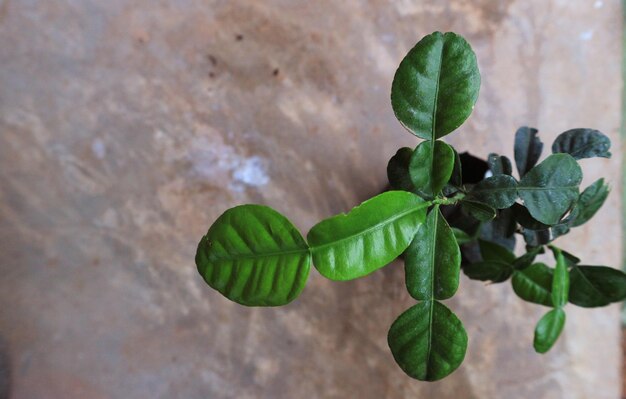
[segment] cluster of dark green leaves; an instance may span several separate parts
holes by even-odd
[[[534,347],[542,352],[548,349],[559,335],[565,320],[563,308],[568,301],[581,306],[602,306],[626,297],[626,280],[623,273],[606,267],[579,266],[578,258],[550,245],[557,261],[555,269],[533,261],[552,240],[590,219],[606,199],[608,188],[601,179],[579,194],[582,171],[575,160],[595,156],[608,157],[609,141],[602,133],[593,130],[577,129],[563,133],[553,144],[553,154],[537,165],[543,146],[534,129],[521,128],[516,135],[515,158],[520,177],[519,181],[512,176],[512,166],[507,157],[491,154],[486,162],[467,154],[460,154],[440,139],[460,126],[471,113],[479,92],[480,78],[475,55],[468,43],[456,34],[435,32],[421,40],[402,61],[393,80],[391,102],[398,120],[414,135],[424,140],[415,149],[401,148],[390,160],[387,170],[392,189],[369,200],[350,211],[322,221],[312,228],[305,239],[285,217],[263,205],[243,205],[228,210],[218,218],[200,242],[196,256],[198,271],[209,285],[231,300],[247,306],[277,306],[287,304],[298,296],[306,284],[311,262],[326,278],[342,281],[363,277],[386,265],[403,254],[407,291],[418,302],[399,316],[389,330],[388,343],[395,360],[408,375],[420,380],[435,381],[453,372],[463,361],[467,346],[467,335],[461,321],[442,301],[453,296],[458,289],[461,266],[469,278],[499,282],[512,278],[513,289],[523,299],[555,308],[538,323]],[[527,253],[517,258],[512,251],[515,232],[522,234],[527,243]]]

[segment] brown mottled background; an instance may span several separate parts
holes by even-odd
[[[538,127],[548,145],[558,133],[572,127],[595,127],[607,133],[615,143],[612,160],[584,160],[585,184],[604,174],[613,182],[613,194],[595,220],[559,244],[580,254],[587,264],[620,265],[619,131],[620,121],[621,4],[619,0],[292,1],[194,0],[0,0],[0,370],[0,389],[5,389],[9,369],[11,398],[418,398],[521,398],[616,399],[621,393],[618,306],[592,311],[568,306],[567,329],[554,350],[542,357],[532,350],[533,327],[545,309],[519,301],[507,284],[488,286],[463,278],[460,292],[449,304],[466,324],[471,343],[463,366],[439,383],[421,383],[407,378],[394,363],[386,344],[386,333],[391,321],[413,302],[404,291],[402,266],[395,264],[359,281],[334,284],[313,271],[301,298],[285,308],[240,308],[206,286],[197,274],[193,259],[196,243],[214,219],[228,207],[249,202],[268,204],[290,217],[305,232],[319,219],[348,209],[384,188],[386,162],[399,146],[417,143],[395,120],[389,104],[389,88],[396,65],[418,39],[435,30],[463,33],[478,54],[484,84],[473,116],[448,142],[484,157],[491,151],[512,155],[513,131],[523,123]]]

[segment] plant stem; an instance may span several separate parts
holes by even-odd
[[[437,198],[432,201],[432,204],[447,205],[453,205],[460,201],[465,197],[465,193],[458,193],[454,196],[449,198],[444,197],[442,198]]]

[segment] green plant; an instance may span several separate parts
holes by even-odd
[[[609,156],[610,139],[598,131],[589,129],[570,130],[558,136],[552,147],[552,154],[538,164],[543,145],[534,129],[525,127],[518,130],[515,137],[514,157],[520,180],[512,177],[513,167],[507,157],[491,153],[486,162],[467,154],[460,154],[440,139],[455,130],[468,118],[478,97],[480,78],[475,55],[468,43],[457,34],[436,32],[422,39],[403,59],[394,77],[391,95],[392,107],[398,119],[409,132],[424,140],[414,149],[402,148],[390,159],[387,170],[392,190],[373,197],[350,211],[322,221],[312,228],[305,239],[287,219],[272,209],[259,205],[243,205],[228,210],[218,218],[199,243],[196,258],[197,269],[207,283],[232,301],[249,306],[277,306],[287,304],[298,296],[306,283],[311,261],[323,276],[333,280],[350,280],[368,275],[403,254],[407,290],[418,303],[400,315],[389,330],[388,343],[396,362],[412,378],[430,381],[441,379],[455,370],[463,361],[467,345],[467,336],[460,319],[440,301],[453,297],[458,287],[461,267],[469,278],[499,283],[511,279],[513,290],[522,299],[552,308],[537,324],[534,341],[535,351],[544,353],[557,341],[565,321],[564,307],[568,302],[585,307],[603,306],[626,298],[626,274],[614,269],[600,266],[580,266],[580,259],[550,244],[553,240],[589,220],[605,201],[610,189],[601,178],[579,194],[582,172],[577,159]],[[555,256],[555,269],[534,260],[548,247]],[[519,257],[513,253],[516,232],[526,241],[526,252]]]

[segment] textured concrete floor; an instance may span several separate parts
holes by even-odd
[[[319,219],[349,208],[384,188],[386,161],[399,146],[416,144],[394,119],[389,103],[389,88],[396,64],[420,37],[435,30],[453,30],[466,36],[478,54],[484,84],[473,117],[448,141],[483,157],[491,150],[511,155],[513,133],[522,123],[538,127],[546,143],[570,127],[595,127],[607,133],[619,148],[621,6],[619,0],[532,0],[384,1],[0,0],[0,346],[9,358],[12,398],[390,398],[413,397],[458,398],[619,398],[620,388],[620,333],[617,307],[589,311],[569,307],[566,333],[550,353],[541,357],[532,350],[532,328],[544,309],[521,302],[506,285],[486,287],[466,279],[450,305],[465,323],[471,341],[464,365],[448,379],[430,384],[412,381],[395,366],[386,344],[387,326],[412,302],[404,290],[402,270],[398,263],[357,282],[332,283],[314,272],[301,297],[287,308],[249,309],[232,304],[203,284],[193,264],[196,243],[214,219],[227,208],[247,201],[275,206],[305,232]],[[589,264],[620,265],[619,190],[615,189],[607,204],[590,225],[576,230],[562,246],[576,251]],[[618,188],[620,152],[611,160],[584,160],[585,183],[605,174]]]

